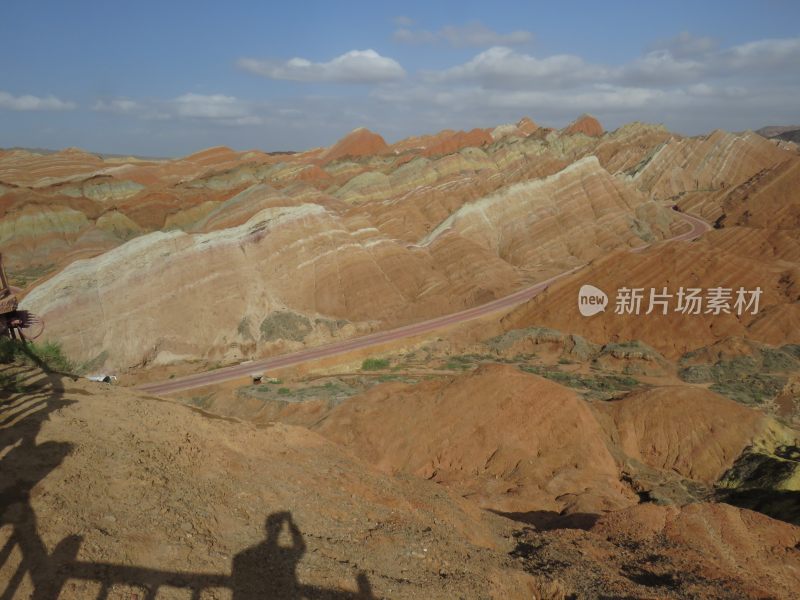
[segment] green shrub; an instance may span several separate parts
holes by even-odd
[[[35,364],[47,370],[63,373],[73,373],[77,370],[77,366],[67,358],[59,342],[46,342],[42,345],[31,342],[23,342],[6,338],[0,338],[0,363],[8,363],[17,360],[30,364]]]
[[[49,370],[64,373],[71,373],[76,369],[75,364],[64,355],[61,345],[57,342],[46,342],[41,346],[31,343],[30,347],[33,352],[45,366]]]
[[[383,374],[379,376],[378,377],[378,381],[382,383],[385,382],[402,380],[400,375],[390,374]]]
[[[625,375],[611,374],[585,375],[577,373],[559,371],[557,368],[524,364],[519,366],[520,370],[541,376],[566,386],[594,391],[605,392],[628,391],[640,385],[639,381],[632,377]]]
[[[464,362],[451,360],[445,364],[445,368],[451,370],[466,370],[470,369],[470,365]]]
[[[388,368],[390,363],[388,359],[383,359],[367,358],[362,363],[361,370],[379,370]]]
[[[292,394],[290,389],[285,387],[282,387],[277,390],[278,395],[288,395]]]

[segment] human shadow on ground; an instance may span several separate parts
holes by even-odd
[[[78,560],[82,537],[76,534],[65,537],[50,551],[40,535],[31,499],[33,488],[61,464],[74,448],[71,443],[51,441],[36,443],[43,424],[53,412],[69,406],[73,401],[64,400],[64,375],[48,372],[33,353],[28,352],[29,366],[23,367],[18,364],[0,364],[0,536],[0,600],[10,600],[32,587],[31,600],[49,600],[58,598],[69,582],[94,582],[99,589],[94,597],[103,600],[119,586],[136,589],[142,600],[155,600],[164,587],[190,589],[192,600],[200,600],[210,590],[229,590],[234,600],[278,599],[297,600],[350,600],[374,598],[368,578],[363,572],[355,576],[355,591],[309,585],[299,581],[296,569],[307,551],[303,535],[288,511],[274,512],[265,519],[265,540],[234,555],[231,573],[198,573],[155,569],[121,564]],[[279,542],[285,529],[291,542],[290,546]],[[70,395],[85,393],[71,388]]]
[[[21,561],[5,583],[0,600],[14,598],[24,577],[28,575],[36,592],[32,597],[38,599],[57,597],[57,592],[50,567],[54,564],[65,547],[60,545],[52,555],[37,533],[37,520],[30,501],[32,489],[52,471],[59,466],[72,449],[70,443],[52,442],[37,443],[36,439],[43,423],[53,411],[61,409],[69,404],[63,397],[62,375],[45,371],[38,357],[21,344],[18,349],[27,358],[28,366],[23,368],[18,362],[0,365],[0,458],[0,531],[12,528],[0,552],[0,568],[12,558],[14,547],[18,548]]]

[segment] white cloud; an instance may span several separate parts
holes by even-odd
[[[397,27],[409,27],[414,24],[414,20],[406,16],[400,15],[395,17],[394,17],[393,21]]]
[[[187,93],[169,100],[135,100],[128,98],[100,99],[91,107],[94,111],[126,116],[135,116],[147,121],[162,121],[180,119],[193,119],[229,125],[260,125],[266,121],[266,111],[265,106],[239,99],[233,96],[222,94],[209,94]]]
[[[303,58],[293,58],[285,62],[247,58],[242,58],[236,63],[240,68],[255,74],[274,79],[308,82],[363,83],[378,83],[402,79],[406,74],[401,65],[393,59],[382,56],[372,49],[366,50],[352,50],[327,62],[313,62]]]
[[[455,82],[473,82],[489,88],[507,88],[512,89],[578,87],[600,83],[638,87],[649,86],[660,88],[706,82],[723,78],[755,79],[779,75],[796,79],[800,76],[800,38],[760,40],[720,50],[710,38],[693,37],[686,34],[660,45],[673,47],[653,50],[623,65],[593,64],[576,55],[563,54],[539,57],[517,51],[505,46],[495,46],[481,52],[465,63],[439,71],[423,73],[423,79],[430,83]]]
[[[99,112],[104,112],[123,115],[124,114],[131,114],[139,112],[144,108],[139,102],[126,98],[113,98],[115,99],[102,100],[104,99],[99,100],[93,105],[92,110]]]
[[[248,116],[248,110],[244,104],[235,97],[221,94],[207,95],[188,93],[171,100],[177,116],[184,117],[207,119],[240,119]]]
[[[143,120],[158,118],[172,119],[163,129],[185,127],[215,144],[224,134],[256,145],[269,138],[270,144],[295,149],[331,142],[348,130],[363,125],[394,138],[448,128],[489,127],[528,115],[540,124],[561,127],[583,112],[594,113],[609,130],[631,120],[665,122],[670,128],[685,133],[699,133],[718,127],[734,130],[758,127],[767,122],[797,122],[800,114],[789,99],[800,96],[800,39],[757,40],[732,47],[718,47],[711,39],[684,35],[662,42],[620,64],[596,62],[591,55],[562,54],[550,55],[500,45],[474,51],[472,57],[448,68],[406,75],[399,64],[394,70],[397,77],[381,79],[386,73],[373,67],[378,54],[367,50],[367,67],[352,64],[353,52],[321,64],[302,59],[278,62],[241,60],[240,66],[270,77],[303,81],[352,81],[376,83],[365,93],[301,94],[287,101],[255,102],[229,94],[188,93],[171,99],[107,99],[96,104],[94,109],[134,115]]]
[[[668,51],[671,55],[677,59],[697,58],[703,56],[716,49],[718,45],[717,41],[711,37],[701,36],[697,36],[685,31],[674,37],[657,42],[651,46],[651,50],[655,51],[662,50]]]
[[[400,23],[396,21],[399,27],[393,34],[394,40],[401,43],[418,44],[434,43],[443,41],[454,47],[474,47],[509,46],[530,43],[533,39],[533,35],[530,31],[520,30],[505,33],[499,33],[489,28],[476,20],[463,26],[448,25],[435,32],[422,29],[411,29],[412,23]]]
[[[562,86],[569,82],[583,82],[601,79],[608,76],[609,70],[603,67],[586,63],[582,58],[572,55],[555,55],[540,59],[527,54],[519,53],[507,47],[492,47],[480,53],[466,63],[437,73],[428,73],[427,78],[432,81],[474,81],[489,87],[526,87],[543,85]]]
[[[14,96],[6,92],[0,91],[0,109],[19,111],[59,111],[72,110],[78,107],[72,102],[62,100],[54,96],[50,95],[46,97],[39,97],[31,95]]]
[[[617,124],[631,120],[664,121],[685,131],[701,132],[718,126],[736,130],[759,126],[762,121],[797,121],[800,114],[788,99],[800,96],[800,38],[758,40],[723,49],[711,38],[682,34],[672,39],[652,46],[651,50],[622,64],[591,63],[586,57],[565,54],[537,56],[504,46],[490,47],[460,64],[441,70],[424,72],[402,85],[387,84],[372,90],[371,98],[380,101],[390,113],[414,115],[435,127],[473,126],[514,120],[525,113],[539,122],[562,125],[584,111]]]
[[[800,66],[800,37],[784,39],[770,39],[755,41],[736,46],[722,53],[721,58],[724,65],[734,70],[753,69],[763,69],[788,68],[792,73],[797,74]]]
[[[489,89],[478,86],[466,86],[432,89],[425,85],[405,88],[396,87],[373,92],[373,97],[390,103],[405,104],[423,103],[436,105],[441,108],[456,111],[479,111],[484,108],[491,109],[508,109],[514,114],[524,114],[528,111],[534,111],[537,118],[541,112],[575,116],[584,111],[625,110],[683,102],[687,95],[685,90],[664,91],[655,89],[597,84],[580,90],[507,90]]]
[[[666,50],[658,50],[649,53],[616,71],[617,78],[631,84],[651,84],[662,85],[696,80],[704,76],[709,66],[702,61],[691,59],[678,59]]]

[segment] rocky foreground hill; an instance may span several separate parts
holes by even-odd
[[[443,389],[382,390],[365,399],[343,404],[318,434],[304,427],[280,424],[256,425],[110,386],[99,386],[14,363],[2,365],[2,377],[15,383],[2,389],[0,542],[4,548],[0,573],[7,597],[80,598],[96,597],[213,598],[558,598],[637,597],[790,598],[800,583],[800,528],[745,509],[707,502],[664,505],[639,502],[634,492],[617,481],[617,460],[605,446],[604,420],[570,392],[536,376],[493,369],[458,378]],[[690,423],[695,433],[677,447],[646,406],[670,400],[639,398],[611,408],[608,418],[626,451],[657,468],[673,468],[689,476],[713,479],[751,437],[766,434],[771,425],[745,409],[714,405]],[[464,398],[463,387],[477,400],[455,421],[448,404]],[[355,456],[333,441],[360,440]],[[708,435],[729,418],[736,432]],[[397,431],[420,428],[420,415],[429,427],[401,437]]]

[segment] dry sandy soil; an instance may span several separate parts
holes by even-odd
[[[309,429],[275,422],[260,426],[102,384],[93,384],[19,365],[4,365],[2,374],[17,380],[0,395],[1,577],[8,598],[134,598],[188,598],[191,589],[202,598],[678,598],[691,596],[729,598],[789,598],[800,583],[800,528],[731,506],[702,503],[667,506],[643,504],[616,479],[617,460],[588,455],[604,452],[602,423],[589,409],[551,413],[552,423],[537,416],[547,403],[572,402],[569,391],[532,375],[511,373],[501,366],[458,377],[436,390],[394,390],[390,384],[342,405],[321,428],[328,436],[383,441],[383,460],[359,448],[354,454]],[[439,424],[453,429],[448,455],[430,445],[423,430],[411,437],[401,415],[382,414],[373,433],[363,410],[386,397],[413,419],[428,397],[432,410],[446,410],[446,397],[457,398],[463,384],[501,420],[473,435],[486,441],[460,450],[457,436],[478,425],[468,411]],[[701,464],[717,461],[716,443],[682,449],[669,446],[642,460],[655,462],[711,453]],[[491,480],[536,488],[548,478],[549,485],[510,502]],[[584,454],[569,457],[552,445],[559,427],[583,438],[570,451]],[[600,487],[581,498],[567,464],[572,462]],[[613,414],[630,446],[642,432],[618,411]],[[526,422],[533,426],[525,437],[488,437],[504,429],[522,432]],[[744,438],[759,427],[756,415],[739,426]],[[542,457],[524,470],[513,467],[525,454]],[[721,437],[723,447],[739,448],[743,440]],[[464,498],[465,485],[480,495]],[[564,469],[552,477],[537,470]],[[506,412],[493,410],[493,401],[510,409]],[[350,413],[343,428],[335,425]]]

